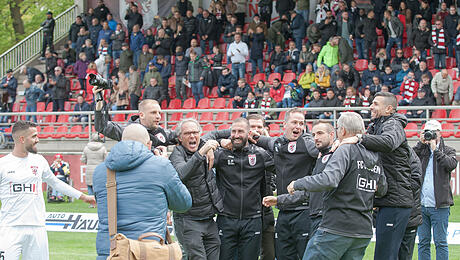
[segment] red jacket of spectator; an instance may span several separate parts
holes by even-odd
[[[285,90],[284,86],[281,83],[278,89],[273,86],[270,90],[270,95],[278,104],[278,102],[282,102],[284,96]]]
[[[400,92],[404,100],[412,100],[417,94],[418,89],[419,87],[419,83],[414,80],[407,80],[402,82],[400,89]]]

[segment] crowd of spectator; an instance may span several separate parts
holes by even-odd
[[[103,1],[98,1],[98,6],[77,17],[69,31],[68,41],[59,55],[44,39],[45,72],[41,72],[32,67],[22,67],[21,72],[27,76],[26,91],[27,111],[36,111],[36,101],[53,102],[53,111],[63,111],[65,100],[71,97],[70,82],[63,74],[75,76],[81,89],[79,93],[91,104],[77,110],[92,108],[92,90],[87,81],[87,73],[97,73],[113,82],[113,90],[107,94],[113,110],[137,109],[139,102],[144,99],[170,102],[171,98],[186,99],[191,92],[197,103],[210,92],[217,96],[230,98],[234,108],[289,107],[369,106],[375,93],[381,91],[395,93],[401,106],[460,104],[460,93],[454,92],[454,80],[458,76],[452,65],[460,62],[458,35],[460,31],[459,17],[456,5],[447,1],[369,1],[374,5],[362,5],[362,1],[318,1],[314,15],[308,12],[310,0],[288,0],[275,6],[280,19],[272,21],[266,17],[273,12],[271,1],[259,1],[259,13],[247,18],[240,3],[214,1],[208,9],[199,7],[195,12],[190,0],[185,0],[172,7],[168,17],[155,16],[152,27],[146,28],[138,8],[134,1],[130,4],[123,22],[115,20]],[[11,111],[16,95],[17,81],[10,71],[0,82],[8,97],[3,103],[2,111]],[[43,26],[46,30],[54,30],[52,14],[48,13]],[[313,118],[330,118],[330,112],[309,114]],[[426,116],[420,111],[408,112],[409,117]],[[270,100],[264,100],[265,92],[269,94]]]

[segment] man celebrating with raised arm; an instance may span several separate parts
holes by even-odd
[[[321,260],[362,259],[366,249],[373,235],[372,226],[372,212],[374,195],[381,196],[385,195],[387,189],[385,176],[379,162],[379,153],[368,151],[362,144],[346,144],[339,147],[332,155],[324,169],[321,173],[305,177],[292,182],[287,188],[291,195],[296,190],[303,190],[316,192],[323,191],[327,192],[324,197],[323,215],[320,226],[308,243],[303,259]],[[346,138],[364,133],[364,122],[359,114],[352,112],[344,112],[337,122],[338,129],[337,134],[340,141]]]
[[[95,205],[95,197],[86,195],[61,181],[51,172],[49,165],[45,158],[37,153],[36,145],[39,141],[37,134],[37,125],[29,121],[18,121],[13,125],[12,134],[14,141],[14,147],[13,152],[0,159],[0,198],[1,202],[0,219],[0,259],[19,260],[22,253],[22,260],[49,260],[47,233],[45,227],[45,205],[43,197],[42,182],[44,181],[60,192],[88,203]]]

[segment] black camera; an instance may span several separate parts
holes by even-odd
[[[437,139],[437,135],[436,131],[430,130],[425,130],[423,134],[425,140],[428,141],[434,140]]]
[[[89,74],[89,84],[90,84],[97,87],[99,89],[105,90],[106,89],[112,89],[112,82],[111,80],[107,80],[101,77],[100,75],[94,74],[90,73],[92,74]],[[101,92],[100,92],[96,94],[96,102],[102,101],[103,99]]]

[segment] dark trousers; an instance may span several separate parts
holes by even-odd
[[[140,97],[134,94],[130,94],[130,106],[131,110],[138,110],[138,105]]]
[[[43,38],[43,42],[42,55],[40,56],[45,57],[45,52],[47,47],[49,47],[50,51],[53,52],[54,52],[53,39],[52,35],[48,36],[49,35],[44,35]]]
[[[81,90],[83,90],[86,94],[86,79],[82,78],[79,78],[78,80],[80,84]]]
[[[65,100],[63,99],[53,99],[53,111],[64,111],[64,106]]]
[[[194,220],[174,215],[174,223],[175,233],[179,242],[186,254],[187,260],[209,259],[207,260],[219,259],[220,247],[220,240],[216,223],[213,219],[201,220]]]
[[[306,247],[310,236],[309,237],[311,223],[308,209],[304,210],[292,211],[280,211],[277,220],[275,231],[275,251],[277,260],[283,260],[302,259]]]
[[[274,226],[270,226],[263,230],[262,233],[262,243],[261,247],[260,260],[274,260],[275,258],[275,246],[274,248],[275,241],[275,237]]]
[[[371,50],[371,54],[373,59],[375,58],[377,45],[377,41],[375,40],[369,41],[364,39],[364,59],[370,60],[369,54],[369,50]]]
[[[398,254],[400,246],[404,236],[405,231],[409,218],[411,212],[411,208],[401,208],[385,207],[381,207],[377,213],[376,226],[376,243],[375,247],[374,260],[380,260],[398,259]]]
[[[183,83],[183,78],[184,80],[185,76],[177,76],[176,74],[175,90],[176,88],[176,98],[180,99],[183,101],[185,101],[187,98],[186,87],[188,87],[184,84]]]
[[[412,260],[414,246],[417,233],[417,227],[410,227],[405,230],[405,233],[401,244],[399,250],[398,256],[398,260]]]
[[[262,220],[261,218],[254,218],[238,219],[219,215],[217,218],[217,223],[219,230],[219,234],[221,241],[220,256],[219,260],[258,260],[261,242]]]

